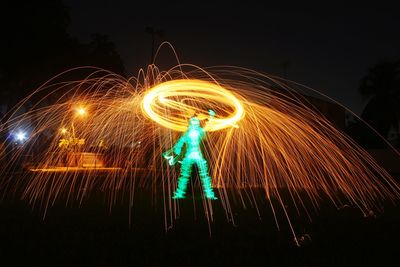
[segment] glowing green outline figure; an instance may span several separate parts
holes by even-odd
[[[198,168],[204,193],[206,198],[214,200],[217,198],[214,193],[211,182],[211,178],[208,173],[208,166],[207,161],[202,155],[200,147],[201,141],[206,136],[205,130],[200,125],[200,120],[195,116],[189,119],[189,128],[180,138],[170,151],[163,153],[163,157],[168,161],[169,165],[175,165],[176,162],[182,151],[183,146],[186,144],[186,152],[181,162],[181,172],[178,179],[177,188],[172,198],[175,199],[181,199],[185,198],[186,189],[191,175],[193,165],[196,164]],[[214,117],[215,113],[213,110],[209,110],[210,118]],[[172,154],[178,155],[175,158]]]

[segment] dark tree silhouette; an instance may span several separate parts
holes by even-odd
[[[0,104],[9,108],[26,95],[48,79],[61,72],[79,66],[93,66],[107,69],[123,75],[124,69],[123,62],[115,49],[114,45],[105,35],[95,34],[91,43],[84,44],[69,36],[67,29],[70,22],[69,11],[61,0],[54,0],[32,1],[22,0],[20,1],[7,1],[2,6],[2,15],[0,21],[3,29],[1,33],[0,52]]]
[[[90,60],[94,66],[103,68],[108,70],[112,70],[115,72],[121,74],[125,72],[123,62],[119,54],[116,52],[115,45],[112,41],[109,40],[108,36],[100,33],[96,33],[92,35],[92,39],[89,45],[89,49],[88,53]]]
[[[363,97],[369,99],[369,101],[364,110],[361,117],[373,127],[382,135],[386,137],[391,127],[395,127],[397,130],[400,117],[400,61],[383,61],[376,64],[376,65],[369,69],[368,74],[361,80],[361,84],[359,88],[359,91]]]
[[[367,75],[362,79],[358,89],[363,98],[369,101],[360,116],[380,134],[386,139],[391,128],[398,129],[400,117],[400,61],[381,61],[369,69]],[[362,122],[358,121],[348,127],[347,132],[360,144],[367,148],[382,148],[388,146],[377,135]],[[399,144],[398,140],[394,144]]]

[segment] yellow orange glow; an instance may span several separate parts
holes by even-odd
[[[35,168],[29,169],[30,171],[35,172],[67,172],[86,171],[117,171],[122,170],[122,168],[116,167],[54,167],[52,168]]]
[[[144,113],[157,123],[167,128],[177,131],[186,131],[188,118],[195,114],[201,119],[205,119],[209,116],[206,110],[218,108],[222,110],[222,114],[218,112],[215,118],[209,121],[205,127],[205,131],[215,131],[230,127],[238,127],[236,123],[244,117],[244,109],[241,103],[233,93],[219,85],[207,81],[192,79],[181,79],[161,83],[150,89],[143,98],[142,107]]]
[[[87,115],[87,111],[85,107],[80,106],[80,108],[79,106],[76,110],[76,114],[81,117],[83,117]]]

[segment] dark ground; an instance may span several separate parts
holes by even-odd
[[[290,231],[282,218],[280,232],[275,226],[270,207],[260,204],[261,221],[253,208],[245,210],[239,206],[233,209],[236,215],[236,226],[228,223],[219,202],[214,202],[215,210],[215,222],[211,225],[212,233],[210,237],[200,200],[196,200],[197,208],[197,220],[193,211],[193,201],[189,199],[182,203],[182,215],[176,222],[172,230],[164,232],[164,215],[161,204],[155,205],[150,203],[151,195],[141,191],[135,199],[132,229],[128,225],[128,205],[116,204],[111,213],[101,195],[85,201],[79,209],[76,205],[66,207],[61,203],[49,209],[46,217],[43,221],[39,210],[33,210],[25,201],[4,199],[0,205],[0,266],[7,266],[90,266],[223,266],[330,266],[370,266],[397,265],[400,233],[400,207],[387,204],[384,213],[365,218],[358,210],[348,207],[339,210],[324,204],[318,213],[312,215],[313,221],[308,221],[304,213],[301,217],[293,216],[293,223],[299,237],[305,234],[310,235],[311,241],[306,242],[300,247],[295,246]]]

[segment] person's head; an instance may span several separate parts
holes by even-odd
[[[200,127],[200,120],[195,116],[189,119],[189,127]]]

